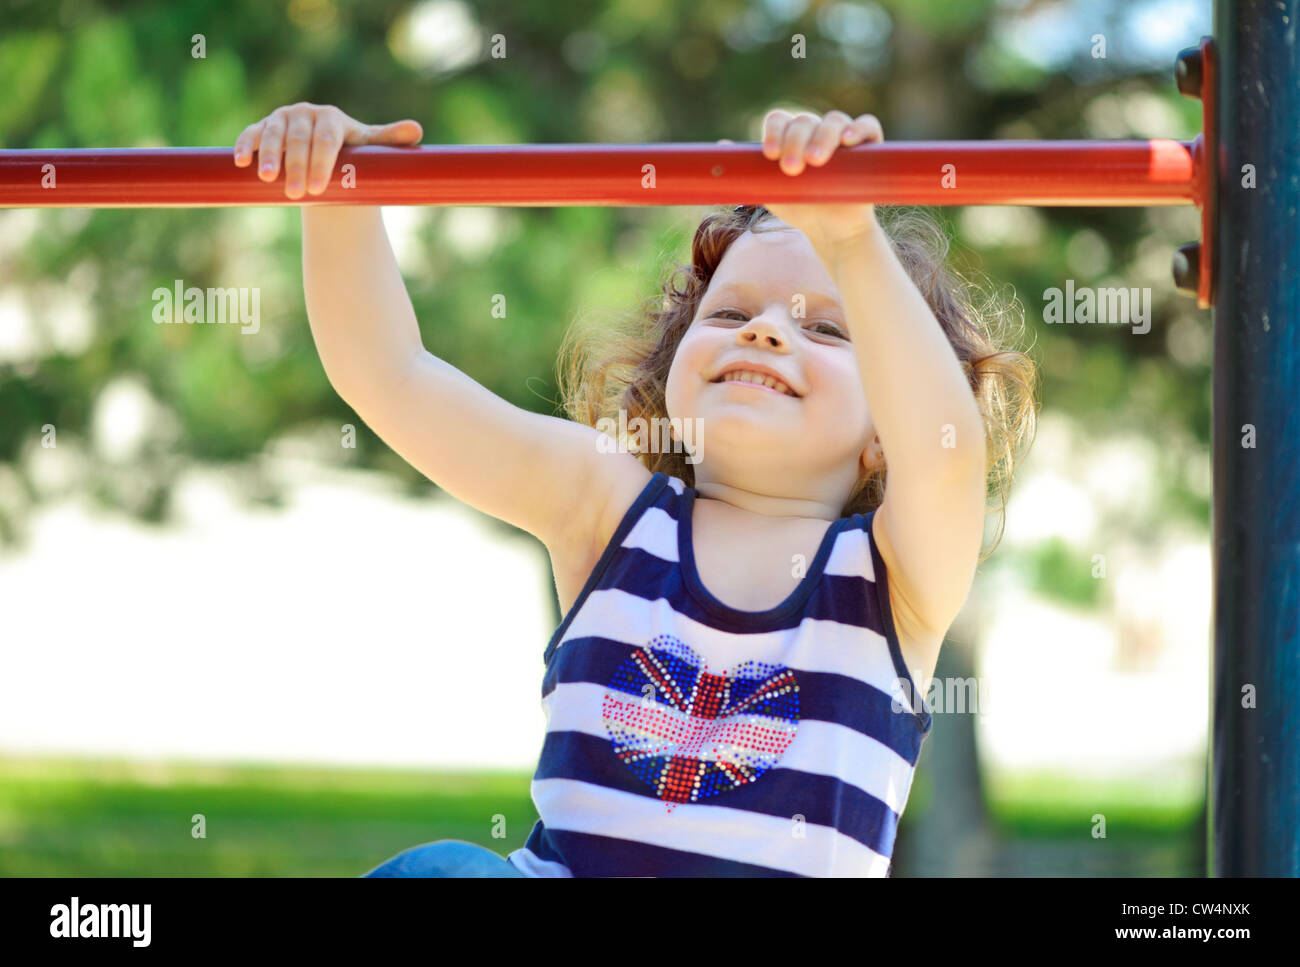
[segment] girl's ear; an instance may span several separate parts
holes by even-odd
[[[863,452],[861,463],[864,472],[869,472],[875,469],[883,463],[883,453],[878,434],[873,439],[873,440]]]

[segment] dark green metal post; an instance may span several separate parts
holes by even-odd
[[[1300,325],[1300,0],[1215,0],[1218,174],[1215,262],[1213,393],[1213,508],[1214,632],[1209,873],[1215,876],[1300,876]]]

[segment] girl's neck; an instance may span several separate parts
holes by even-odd
[[[786,496],[758,493],[714,480],[697,481],[695,487],[701,499],[715,501],[720,509],[769,518],[794,519],[812,519],[834,521],[840,516],[839,506],[832,506],[833,502],[817,496]]]

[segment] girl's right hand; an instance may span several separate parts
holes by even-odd
[[[318,196],[327,186],[339,151],[343,145],[414,145],[422,138],[422,128],[418,122],[408,119],[384,125],[367,125],[355,120],[335,106],[300,103],[278,108],[265,118],[251,125],[241,133],[234,147],[234,164],[244,168],[251,163],[254,150],[258,152],[259,163],[258,176],[263,182],[272,182],[278,177],[283,152],[286,177],[285,189],[287,198],[300,199],[305,191]]]

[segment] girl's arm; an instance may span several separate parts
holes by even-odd
[[[986,444],[982,414],[952,346],[930,307],[900,262],[871,205],[768,205],[773,213],[806,234],[840,292],[869,407],[886,463],[885,494],[872,524],[890,575],[891,598],[905,605],[894,612],[916,635],[941,641],[971,589],[984,527]],[[855,120],[838,110],[824,116],[773,110],[764,119],[763,153],[789,175],[800,175],[805,165],[824,166],[841,144],[882,142],[884,133],[877,118],[866,113]]]
[[[615,483],[644,468],[630,454],[600,452],[600,431],[563,419],[529,412],[502,399],[423,347],[416,318],[377,208],[303,207],[303,263],[305,299],[311,330],[327,377],[340,395],[393,450],[457,499],[533,534],[551,549],[583,553],[595,538]],[[273,167],[258,172],[265,181],[275,180],[283,142],[287,193],[292,198],[324,190],[341,144],[411,143],[420,137],[415,121],[379,127],[358,124],[336,108],[304,104],[281,109],[247,130],[235,147],[236,164],[247,164],[256,149]]]
[[[982,417],[953,348],[873,216],[870,230],[853,242],[840,245],[829,258],[844,303],[851,336],[887,466],[885,494],[877,513],[875,532],[887,564],[895,564],[894,582],[915,626],[936,636],[945,634],[969,595],[978,559],[985,518],[986,441]]]
[[[551,548],[582,548],[594,540],[609,486],[601,481],[620,460],[640,466],[628,453],[601,453],[597,444],[602,435],[592,427],[522,409],[496,395],[423,347],[414,313],[382,223],[378,208],[303,208],[303,269],[307,309],[312,333],[327,376],[339,394],[392,449],[454,497],[483,512],[526,530]]]

